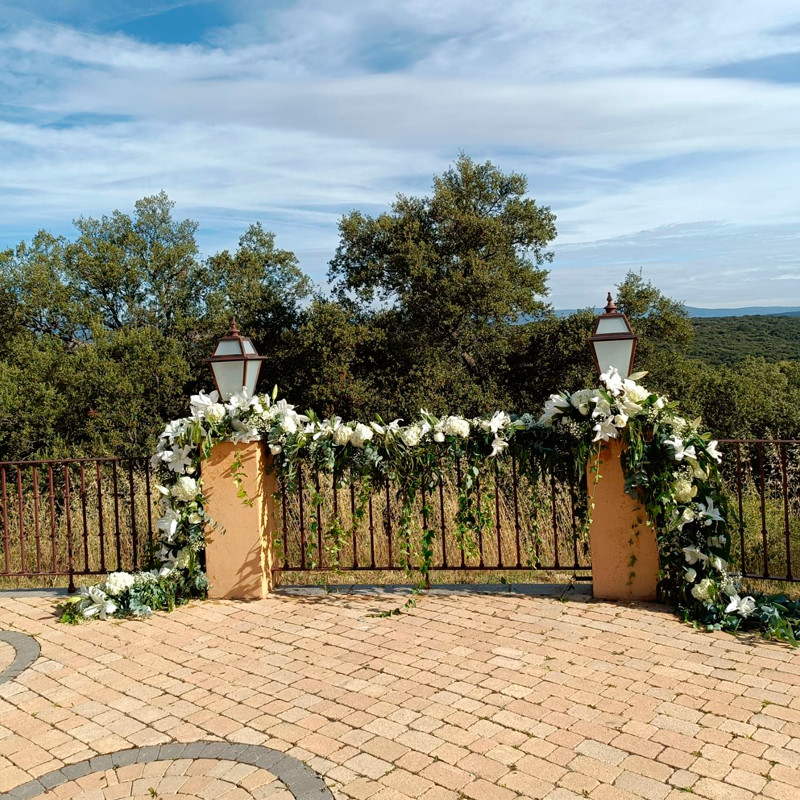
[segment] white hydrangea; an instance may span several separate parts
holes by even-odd
[[[470,424],[468,420],[457,416],[447,416],[443,422],[443,430],[446,435],[454,436],[458,436],[462,438],[468,438],[470,434]]]
[[[104,587],[107,594],[114,596],[118,596],[128,590],[134,585],[135,579],[132,574],[124,572],[115,572],[108,575],[105,581]]]
[[[590,389],[585,389],[574,392],[570,397],[570,402],[584,417],[589,415],[591,408],[591,404],[595,397],[597,391]]]
[[[198,485],[196,480],[189,476],[180,476],[172,488],[171,491],[172,496],[180,502],[191,502],[198,496]]]
[[[691,593],[694,598],[702,602],[708,602],[712,597],[714,589],[714,582],[709,578],[705,578],[691,589]]]
[[[372,439],[374,435],[372,428],[362,423],[358,423],[350,438],[350,442],[354,447],[363,448],[366,442]]]

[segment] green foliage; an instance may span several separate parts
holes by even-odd
[[[163,422],[181,415],[186,396],[212,383],[205,359],[234,314],[266,359],[261,372],[264,384],[275,384],[299,406],[345,417],[411,418],[423,407],[436,413],[489,414],[497,408],[537,409],[557,385],[571,391],[595,384],[596,377],[587,340],[595,319],[590,309],[559,318],[546,306],[548,248],[555,236],[555,218],[548,208],[528,198],[526,177],[462,156],[434,182],[428,196],[399,196],[387,212],[372,217],[355,210],[341,219],[339,244],[330,263],[331,297],[315,294],[292,253],[278,247],[274,235],[256,223],[245,231],[235,250],[199,257],[195,222],[173,218],[173,204],[164,193],[138,200],[132,213],[77,219],[74,241],[42,231],[0,257],[0,459],[149,454]],[[636,366],[649,371],[652,388],[680,400],[689,414],[702,416],[719,436],[800,436],[800,363],[797,359],[797,318],[752,317],[690,322],[682,305],[668,298],[634,271],[617,288],[617,301],[640,337]]]
[[[525,196],[528,183],[523,175],[503,172],[489,162],[478,164],[462,154],[451,169],[435,178],[432,197],[398,197],[390,211],[373,218],[355,210],[340,222],[340,242],[329,269],[335,292],[341,303],[357,307],[370,327],[381,331],[390,359],[373,365],[389,397],[387,407],[405,415],[423,406],[434,409],[478,413],[505,399],[503,383],[508,355],[514,342],[513,325],[523,315],[540,315],[545,311],[546,273],[540,266],[553,258],[546,248],[555,236],[554,214]],[[375,311],[377,301],[385,304]]]

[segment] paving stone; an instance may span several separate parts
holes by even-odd
[[[294,784],[299,800],[331,800],[323,779],[357,800],[397,800],[398,795],[429,800],[545,796],[556,798],[674,800],[689,793],[712,800],[795,799],[800,769],[800,653],[748,638],[711,635],[685,627],[663,607],[522,596],[510,589],[500,593],[463,592],[426,595],[402,616],[383,618],[369,615],[397,605],[398,593],[273,596],[258,603],[196,602],[144,622],[98,623],[70,629],[55,623],[48,598],[0,599],[0,625],[24,629],[44,643],[45,660],[34,641],[18,640],[15,653],[39,656],[35,668],[0,685],[0,800],[22,800],[33,777],[42,791],[76,779],[128,770],[130,786],[169,780],[174,790],[193,780],[199,793],[219,790],[236,770],[218,766],[218,759],[242,763],[254,786],[268,774]],[[111,785],[103,800],[122,798],[125,787]],[[132,765],[151,770],[133,777]],[[86,800],[96,799],[89,781]],[[239,800],[232,783],[230,800]]]

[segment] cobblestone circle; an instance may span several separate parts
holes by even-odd
[[[30,635],[14,631],[0,631],[0,640],[12,646],[16,654],[11,664],[0,673],[0,685],[17,677],[26,669],[34,663],[39,656],[40,650],[38,642]]]
[[[123,797],[165,800],[175,798],[211,797],[232,800],[333,800],[333,796],[322,779],[299,759],[265,746],[229,743],[224,741],[200,741],[191,743],[176,743],[132,748],[66,765],[0,794],[0,800],[32,800],[43,795],[88,800],[112,800]]]

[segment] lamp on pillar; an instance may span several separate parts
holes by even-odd
[[[604,313],[598,316],[592,336],[589,338],[596,367],[600,373],[606,372],[613,365],[624,379],[631,373],[635,354],[638,337],[634,334],[626,316],[617,310],[610,291]]]
[[[206,359],[211,366],[217,390],[223,400],[227,400],[233,395],[246,388],[250,394],[254,394],[261,364],[265,357],[258,354],[250,338],[241,335],[234,316],[229,332],[218,341],[213,357]]]

